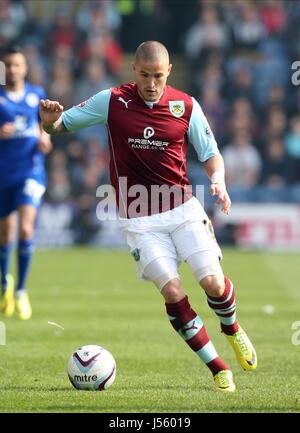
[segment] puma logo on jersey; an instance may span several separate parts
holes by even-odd
[[[123,103],[124,103],[124,104],[128,110],[128,106],[129,102],[133,101],[132,100],[128,100],[127,102],[121,97],[119,97],[118,100],[119,101]]]

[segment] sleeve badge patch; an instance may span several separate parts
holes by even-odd
[[[85,106],[87,101],[85,101],[87,100],[83,101],[76,106],[81,108]]]
[[[209,126],[207,126],[205,131],[206,133],[209,137],[213,137],[213,134]]]

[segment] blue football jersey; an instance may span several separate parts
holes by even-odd
[[[0,126],[7,122],[12,122],[15,126],[15,131],[12,137],[5,139],[0,139],[0,189],[13,185],[27,178],[33,178],[42,183],[44,182],[45,174],[44,164],[45,156],[38,148],[39,128],[39,105],[40,99],[45,99],[45,93],[43,89],[32,85],[26,82],[24,96],[20,101],[16,102],[10,99],[3,86],[0,86]]]

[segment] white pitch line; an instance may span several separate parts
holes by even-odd
[[[60,329],[65,330],[63,329],[65,328],[60,325],[54,322],[50,321],[48,321],[48,324],[59,328]]]

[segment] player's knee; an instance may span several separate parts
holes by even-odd
[[[13,241],[14,233],[13,229],[9,226],[3,226],[1,227],[0,228],[0,245],[6,245],[12,242]]]
[[[216,297],[222,296],[224,292],[225,288],[224,276],[222,275],[209,275],[211,276],[207,276],[200,281],[200,285],[209,296]]]
[[[6,245],[12,242],[13,240],[13,234],[7,229],[1,229],[0,232],[0,245]]]
[[[167,303],[174,303],[178,302],[184,298],[185,296],[180,280],[176,278],[174,278],[164,285],[161,292],[164,298]]]
[[[24,240],[28,240],[32,238],[33,237],[34,229],[33,224],[25,221],[20,224],[20,234],[19,232],[20,239]]]

